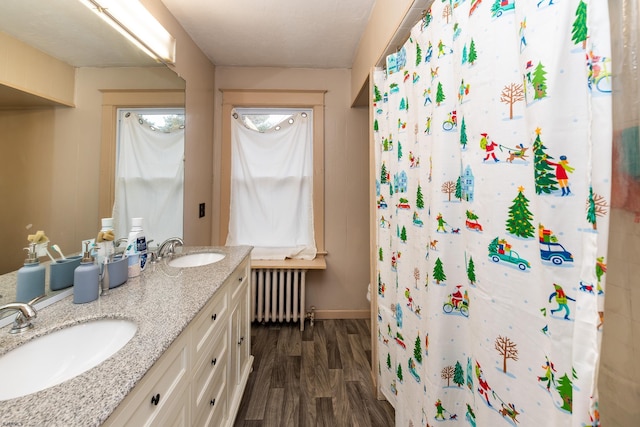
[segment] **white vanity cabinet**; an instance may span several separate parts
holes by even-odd
[[[108,419],[104,426],[215,426],[233,426],[251,368],[253,359],[250,354],[249,287],[250,266],[248,256],[233,272],[206,305],[142,379]]]

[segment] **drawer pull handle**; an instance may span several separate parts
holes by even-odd
[[[215,398],[210,401],[210,405],[213,406],[215,405]]]
[[[243,281],[243,277],[239,277],[238,281],[241,282]]]
[[[211,318],[214,322],[217,318],[217,313],[214,313],[211,317]]]
[[[238,345],[241,345],[243,343],[244,339],[243,335],[238,342]]]
[[[160,398],[160,394],[156,394],[155,396],[152,396],[151,401],[152,404],[156,406],[158,405]]]
[[[211,361],[212,365],[213,365],[215,366],[217,362],[217,358],[215,358]]]

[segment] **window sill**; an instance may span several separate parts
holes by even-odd
[[[268,268],[273,269],[294,269],[317,270],[326,270],[326,262],[324,254],[318,254],[315,259],[311,260],[288,259],[282,260],[251,260],[251,268],[254,269]]]

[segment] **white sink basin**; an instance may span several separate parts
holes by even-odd
[[[134,335],[137,329],[136,323],[127,320],[109,319],[102,319],[68,327],[37,338],[22,345],[0,357],[0,377],[4,385],[0,389],[0,401],[16,398],[40,391],[61,383],[85,372],[101,363],[122,348]]]
[[[195,267],[202,266],[214,263],[219,261],[225,258],[225,254],[216,253],[212,252],[207,252],[203,253],[195,253],[177,257],[168,262],[168,265],[172,267],[184,268],[185,267]]]

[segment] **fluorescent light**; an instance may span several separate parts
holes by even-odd
[[[78,0],[89,8],[101,18],[148,55],[160,62],[169,63],[175,63],[175,40],[138,0]]]

